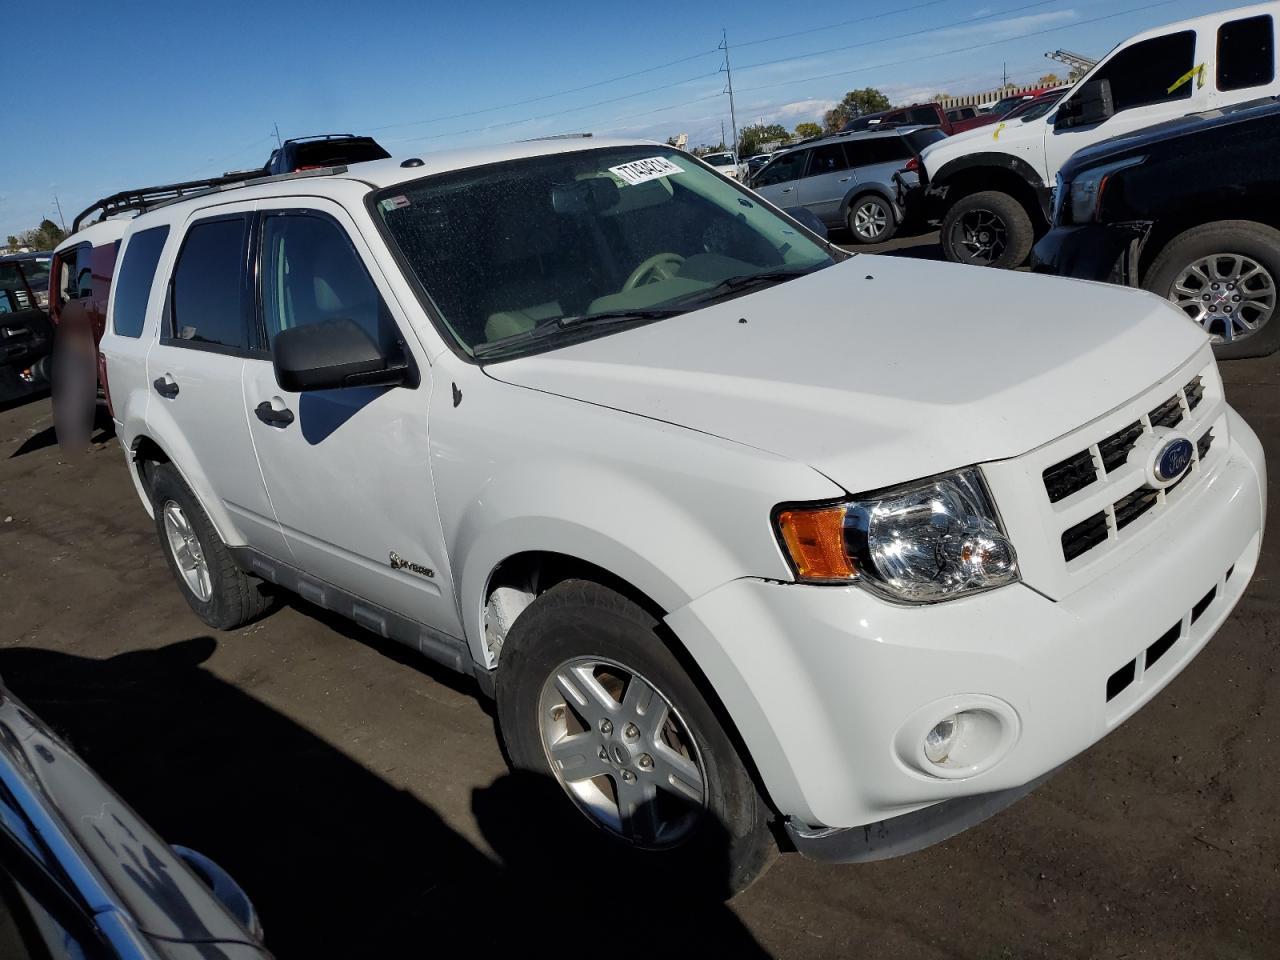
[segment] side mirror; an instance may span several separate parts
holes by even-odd
[[[410,378],[410,367],[401,360],[388,358],[363,329],[350,319],[342,318],[287,329],[276,335],[272,347],[272,356],[276,379],[282,390],[301,392],[361,386],[400,385]]]
[[[808,229],[821,237],[824,241],[828,240],[828,231],[826,225],[819,217],[806,207],[797,207],[786,211],[789,216]]]
[[[1062,129],[1099,123],[1114,115],[1115,111],[1110,82],[1107,78],[1086,82],[1078,92],[1059,105],[1055,122],[1055,129]]]

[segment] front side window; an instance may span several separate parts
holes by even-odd
[[[1193,75],[1196,31],[1187,30],[1142,41],[1120,51],[1095,72],[1089,80],[1109,80],[1115,112],[1160,103],[1190,98],[1201,80]]]
[[[659,147],[620,147],[573,151],[461,170],[387,188],[374,196],[374,208],[432,309],[464,352],[487,359],[500,359],[617,331],[637,322],[679,322],[676,315],[832,264],[829,249],[767,206],[681,152]]]
[[[842,171],[848,168],[848,164],[843,147],[839,142],[815,147],[810,152],[810,161],[806,175],[812,177]]]
[[[808,151],[802,150],[779,156],[769,163],[758,175],[755,181],[755,186],[762,187],[793,181],[797,179],[803,170]]]
[[[1217,61],[1216,76],[1218,89],[1224,91],[1243,89],[1270,84],[1275,76],[1274,30],[1272,17],[1268,14],[1226,22],[1219,28],[1217,38]]]
[[[322,216],[289,213],[268,215],[263,222],[260,285],[264,327],[269,343],[283,330],[338,319],[355,321],[386,354],[392,354],[399,334],[377,289],[347,235],[337,224]]]
[[[115,294],[112,323],[114,332],[125,337],[140,337],[143,329],[147,305],[160,255],[169,233],[169,226],[160,226],[147,229],[134,234],[129,241],[119,273],[115,281]]]
[[[173,275],[170,309],[171,336],[176,343],[246,350],[250,347],[244,308],[244,264],[246,252],[247,217],[238,216],[197,222],[189,230],[182,246]]]

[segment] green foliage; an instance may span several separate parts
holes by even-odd
[[[772,124],[757,124],[748,126],[739,131],[739,140],[738,157],[744,159],[759,152],[761,144],[775,141],[788,140],[792,134],[780,124]]]
[[[822,128],[818,123],[810,122],[803,122],[796,125],[794,133],[796,138],[807,138],[819,136],[822,132]]]
[[[838,131],[851,119],[889,109],[891,105],[889,99],[876,88],[867,87],[857,90],[849,91],[837,106],[825,114],[823,120],[824,131],[829,133]]]
[[[24,231],[17,235],[8,235],[7,240],[7,246],[12,250],[28,247],[34,250],[51,250],[66,237],[65,233],[52,220],[44,219],[37,228]]]

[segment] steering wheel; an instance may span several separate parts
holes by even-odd
[[[629,291],[639,286],[659,280],[670,279],[675,276],[678,269],[685,261],[685,257],[673,252],[662,252],[647,258],[634,269],[622,287],[622,291]]]

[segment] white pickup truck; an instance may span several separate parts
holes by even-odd
[[[1014,268],[1026,260],[1036,238],[1049,229],[1051,189],[1060,168],[1072,154],[1084,147],[1188,114],[1280,94],[1274,26],[1280,2],[1273,2],[1232,9],[1144,31],[1121,43],[1086,74],[1048,113],[1033,111],[1022,117],[952,136],[924,150],[918,167],[921,187],[899,185],[900,195],[924,189],[924,218],[941,224],[940,238],[945,256],[957,263]]]
[[[271,178],[158,206],[132,220],[124,237],[102,349],[116,427],[139,495],[186,601],[208,625],[230,630],[265,612],[271,590],[287,589],[472,676],[493,696],[510,761],[564,795],[567,814],[615,852],[734,892],[763,870],[777,842],[827,860],[874,860],[937,842],[1009,804],[1139,709],[1192,660],[1228,616],[1255,570],[1265,509],[1264,457],[1254,434],[1227,403],[1205,332],[1150,293],[1049,278],[845,253],[693,157],[657,144],[586,138],[525,143]]]

